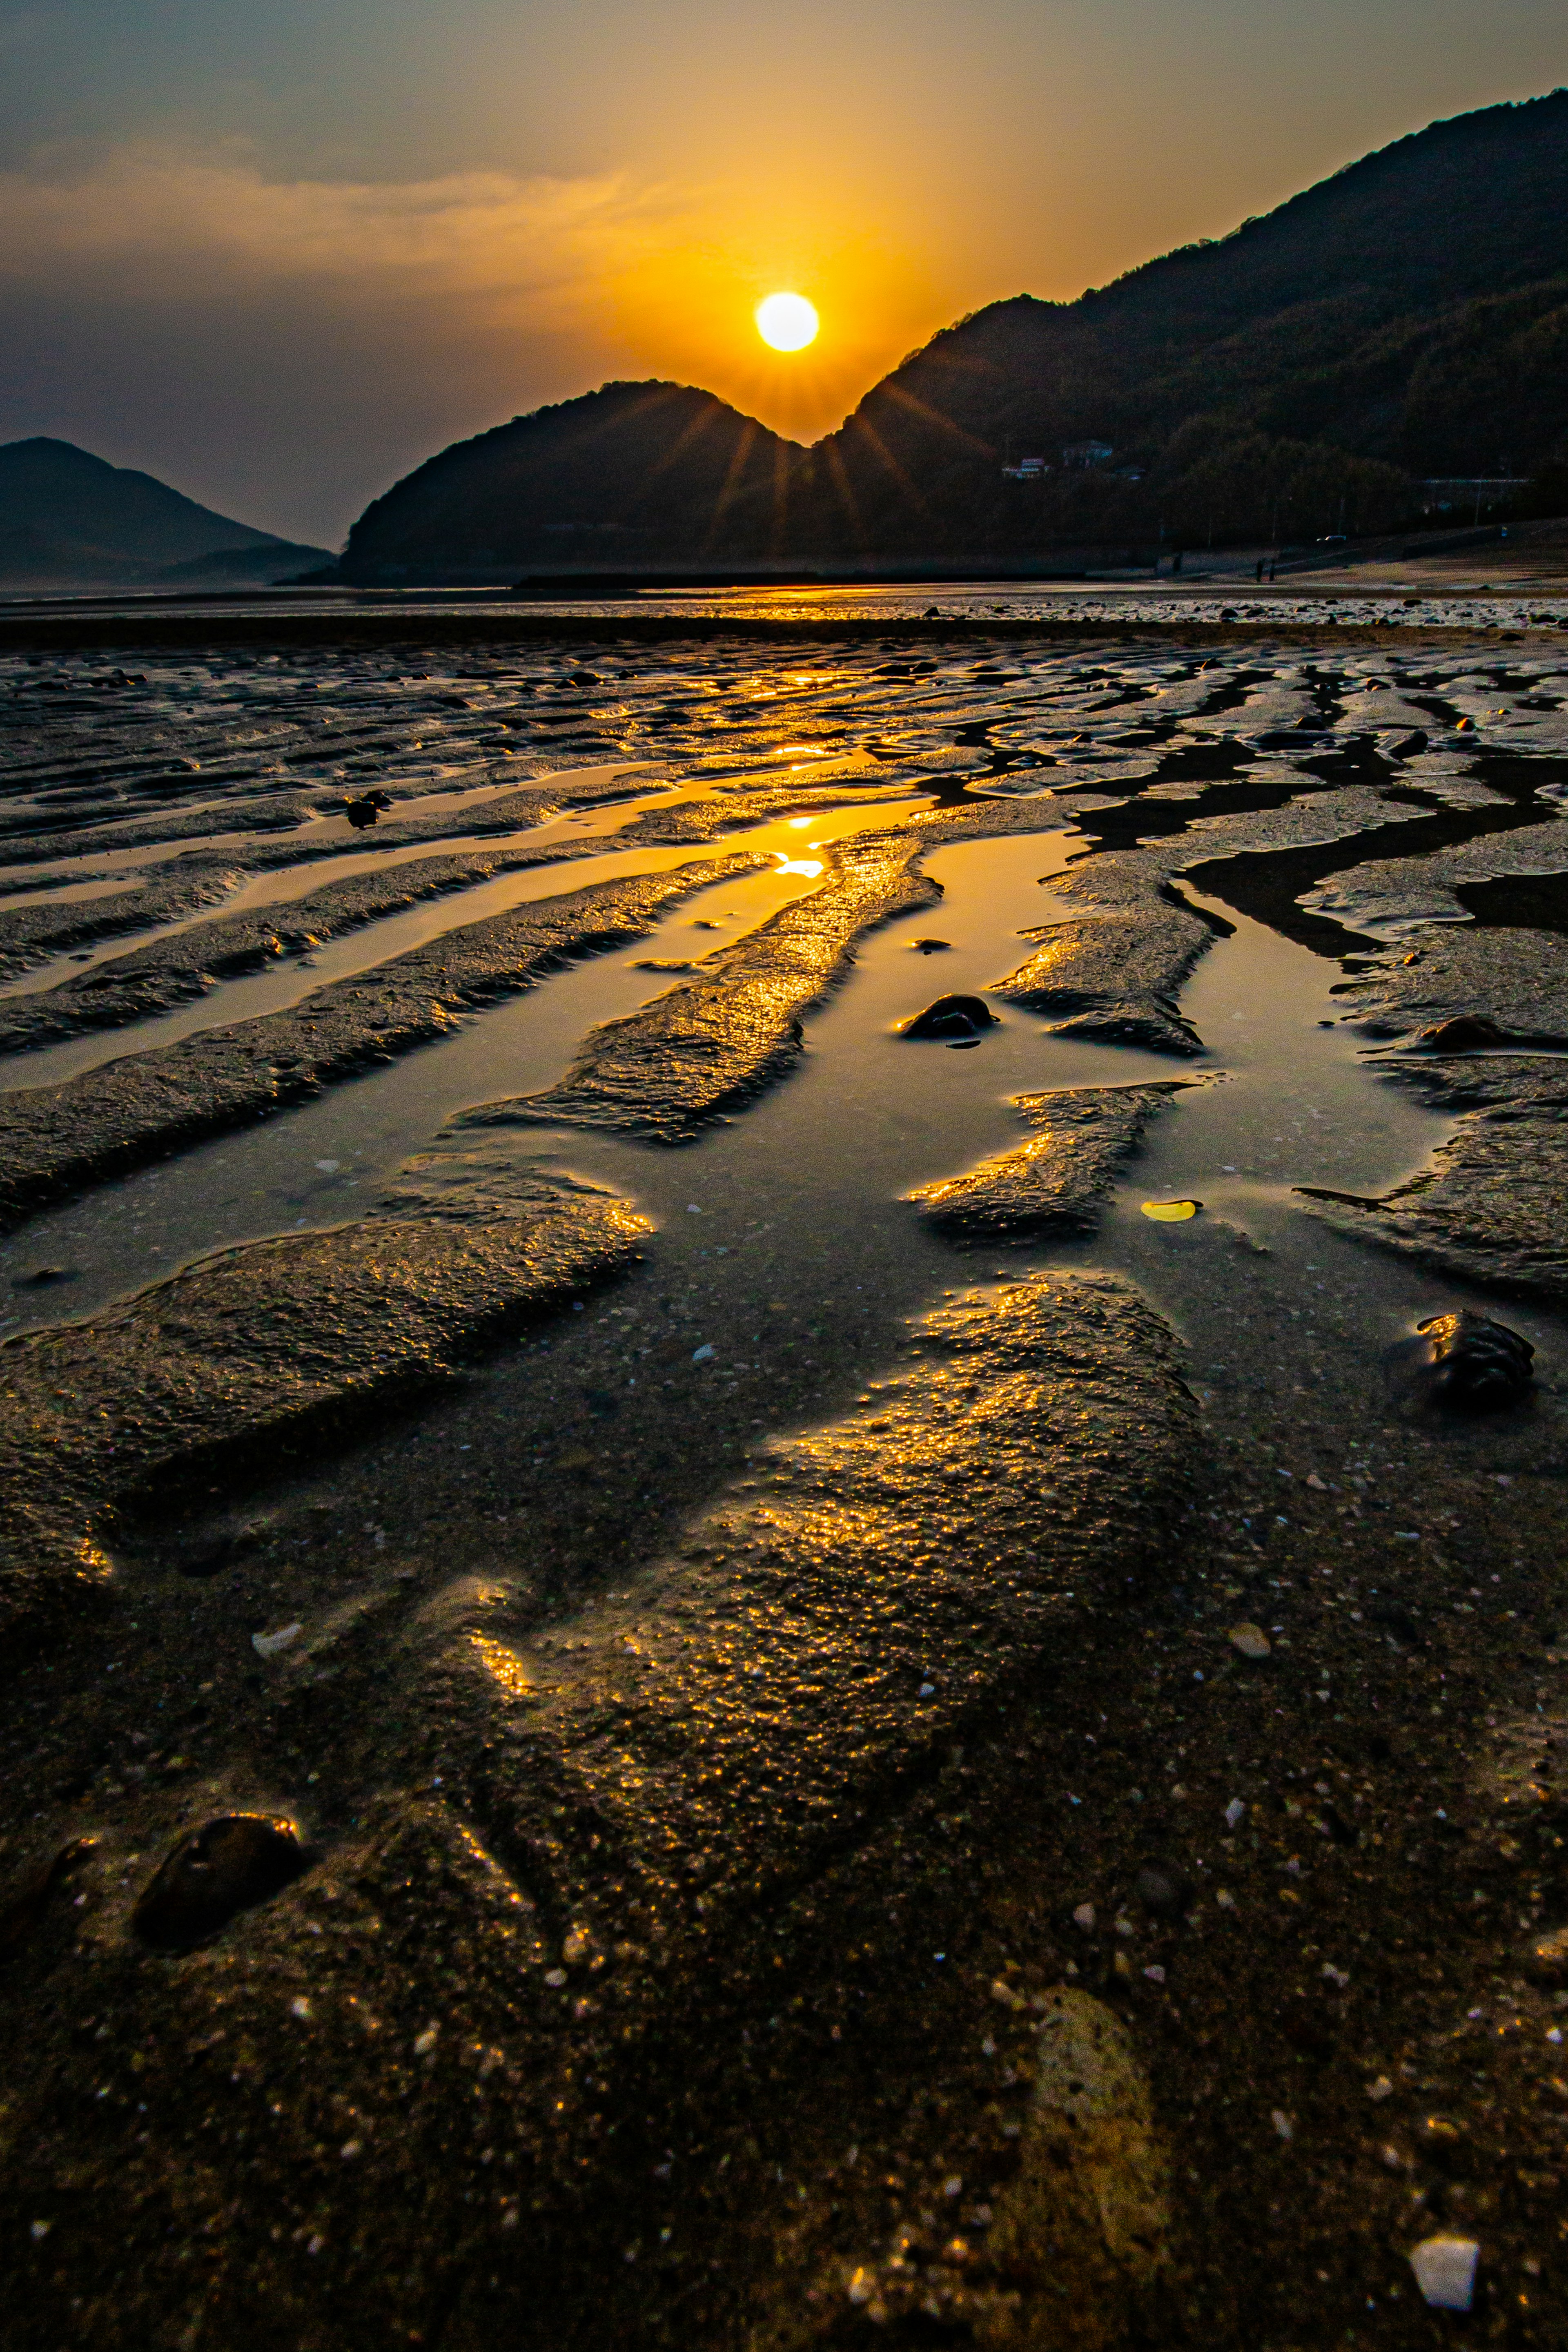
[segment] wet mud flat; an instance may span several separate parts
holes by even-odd
[[[3,657],[14,699],[0,916],[16,901],[0,1076],[7,1338],[0,1347],[6,1685],[0,1952],[13,2053],[0,2115],[0,2246],[17,2345],[583,2347],[1544,2345],[1568,2342],[1561,2248],[1568,1999],[1562,1131],[1568,655],[1544,638],[1076,642],[915,635],[869,641],[500,642],[33,650]],[[1457,1406],[1452,1349],[1497,1372],[1480,1412]]]

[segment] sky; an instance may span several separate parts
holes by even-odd
[[[0,0],[0,440],[48,433],[152,473],[225,512],[290,537],[335,547],[367,500],[445,443],[614,378],[664,377],[703,384],[800,441],[830,430],[887,369],[953,319],[1017,291],[1065,300],[1174,246],[1227,230],[1431,119],[1543,91],[1568,80],[1568,18],[1554,0]],[[753,327],[756,302],[776,289],[806,294],[823,323],[808,352],[769,354]]]

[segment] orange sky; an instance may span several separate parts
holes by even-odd
[[[267,527],[334,544],[371,495],[445,442],[618,375],[700,383],[803,440],[833,426],[870,384],[941,324],[1019,290],[1066,299],[1175,244],[1217,234],[1433,117],[1550,88],[1561,77],[1562,0],[1315,0],[1312,10],[1208,0],[162,0],[154,12],[38,4],[0,16],[0,438],[54,432]],[[767,352],[751,320],[758,299],[781,288],[804,293],[822,314],[818,343],[793,357]]]

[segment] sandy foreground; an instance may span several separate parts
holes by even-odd
[[[6,623],[0,634],[0,1617],[6,1665],[0,1943],[10,2027],[0,2126],[5,2337],[22,2352],[371,2347],[1199,2347],[1568,2345],[1562,2222],[1568,2116],[1568,1636],[1562,1423],[1568,1394],[1568,606],[1218,616],[883,612],[694,625],[311,614]]]

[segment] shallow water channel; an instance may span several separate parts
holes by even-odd
[[[1453,1124],[1368,1064],[1331,994],[1340,966],[1214,900],[1187,898],[1235,927],[1202,958],[1181,1000],[1208,1052],[1195,1064],[1062,1035],[1012,1005],[974,1052],[904,1041],[897,1025],[939,992],[982,991],[1024,960],[1029,929],[1063,911],[1039,886],[1082,852],[1076,831],[1061,830],[938,849],[925,861],[944,901],[863,939],[846,982],[810,1018],[802,1066],[789,1081],[692,1146],[673,1151],[592,1130],[519,1124],[483,1129],[484,1150],[606,1183],[633,1200],[692,1260],[711,1300],[720,1378],[732,1361],[768,1419],[765,1335],[747,1330],[752,1285],[859,1301],[868,1344],[957,1283],[1051,1262],[1119,1268],[1137,1281],[1191,1346],[1193,1383],[1205,1394],[1312,1395],[1376,1381],[1375,1360],[1422,1315],[1468,1297],[1464,1287],[1334,1233],[1306,1211],[1291,1188],[1304,1183],[1375,1193],[1422,1165]],[[88,1312],[235,1241],[360,1216],[400,1162],[432,1145],[467,1105],[528,1096],[558,1079],[591,1025],[629,1013],[669,984],[643,965],[695,959],[738,938],[818,881],[818,845],[877,825],[883,814],[859,807],[723,836],[714,853],[756,847],[779,863],[695,894],[632,951],[588,961],[466,1023],[456,1034],[299,1107],[33,1220],[0,1254],[15,1282],[40,1265],[65,1268],[70,1280],[13,1292],[11,1330]],[[1010,1098],[1022,1092],[1175,1078],[1197,1079],[1153,1120],[1092,1240],[959,1254],[926,1232],[904,1195],[1023,1139]],[[142,1026],[161,1041],[277,1005],[476,916],[622,873],[668,869],[694,857],[688,848],[618,854],[510,875],[357,932],[311,960],[221,988],[201,1004]],[[89,1066],[151,1042],[124,1030],[58,1049]],[[1143,1200],[1196,1195],[1203,1212],[1187,1224],[1157,1225],[1140,1213]],[[1520,1309],[1511,1319],[1540,1345],[1552,1341],[1551,1318]],[[824,1394],[836,1342],[823,1328]],[[444,1140],[459,1150],[475,1140],[459,1124]],[[923,936],[949,943],[930,956],[912,950]],[[37,1076],[55,1054],[19,1057]]]

